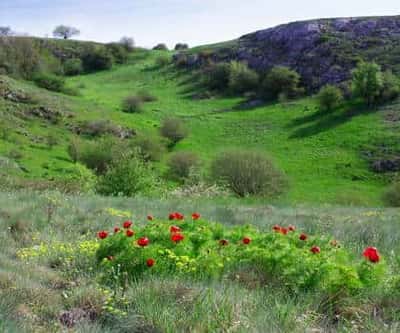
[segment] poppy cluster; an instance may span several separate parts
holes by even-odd
[[[364,250],[363,255],[363,256],[369,260],[370,262],[375,263],[379,262],[380,260],[380,255],[378,251],[375,247],[368,247]]]
[[[182,220],[184,219],[184,215],[178,212],[173,212],[175,213],[170,213],[169,216],[169,220]]]
[[[296,230],[295,226],[291,225],[290,224],[287,228],[279,225],[274,225],[273,228],[274,231],[281,234],[286,235],[289,233],[287,232],[294,232]]]

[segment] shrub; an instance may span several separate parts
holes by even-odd
[[[357,66],[352,72],[352,89],[355,96],[360,97],[366,102],[367,106],[372,106],[377,100],[379,96],[381,90],[383,86],[382,74],[380,66],[373,62],[372,63],[364,62],[360,62]]]
[[[211,171],[213,176],[216,181],[224,183],[235,193],[240,197],[244,197],[250,195],[266,195],[270,196],[281,192],[284,185],[284,181],[282,173],[275,168],[272,162],[261,153],[257,152],[237,150],[224,152],[213,161]]]
[[[136,148],[140,157],[146,162],[151,161],[160,161],[165,151],[165,147],[159,138],[152,136],[144,136],[142,135],[137,137],[133,140],[131,145]]]
[[[121,195],[131,197],[139,194],[149,194],[153,189],[156,184],[156,180],[150,167],[144,163],[141,159],[134,154],[128,153],[129,154],[124,154],[119,158],[112,162],[106,173],[100,177],[97,189],[100,194],[107,195],[119,196]]]
[[[390,207],[400,207],[400,182],[397,182],[393,184],[384,192],[383,196],[383,200],[386,205]]]
[[[275,66],[266,76],[262,83],[262,93],[266,98],[271,99],[277,99],[280,94],[284,94],[288,98],[292,98],[297,96],[301,91],[299,87],[300,79],[300,75],[295,71],[287,67],[281,66]]]
[[[324,111],[331,111],[338,107],[343,100],[343,96],[341,90],[338,88],[332,85],[327,85],[323,87],[322,87],[317,97],[320,109]]]
[[[69,188],[73,188],[77,191],[87,193],[94,192],[96,184],[97,178],[95,174],[89,169],[85,166],[79,163],[77,163],[65,170],[65,174],[62,180],[66,182]]]
[[[131,37],[127,37],[125,36],[121,38],[119,42],[126,50],[126,51],[130,52],[133,51],[133,50],[135,46],[135,42],[133,38]]]
[[[70,76],[78,75],[82,73],[83,71],[83,67],[81,59],[75,58],[71,59],[68,59],[64,64],[64,74]]]
[[[174,49],[177,51],[182,50],[187,50],[189,48],[188,44],[184,43],[178,43],[176,44]]]
[[[63,78],[55,76],[55,75],[43,73],[39,73],[34,76],[33,80],[36,84],[38,86],[42,88],[44,88],[51,91],[60,92],[64,89],[65,82]]]
[[[229,85],[230,67],[229,63],[218,63],[212,65],[205,69],[204,73],[204,79],[206,86],[210,89],[214,90],[223,91],[227,89]]]
[[[100,120],[91,120],[85,121],[80,124],[75,128],[75,132],[80,135],[83,135],[91,137],[99,137],[107,135],[111,135],[122,138],[128,138],[133,135],[133,131],[129,129],[123,128],[120,126],[115,124],[108,120],[98,119]]]
[[[176,153],[171,156],[168,162],[169,169],[169,173],[173,179],[179,180],[183,180],[189,178],[192,169],[199,165],[199,161],[198,157],[195,153],[182,151]]]
[[[163,43],[161,43],[157,44],[157,45],[153,47],[153,50],[168,51],[168,49],[167,45]]]
[[[107,70],[112,67],[112,57],[107,51],[104,47],[97,47],[99,48],[94,48],[86,51],[82,56],[82,60],[83,66],[85,72],[92,72],[96,71]]]
[[[115,63],[119,64],[123,64],[127,62],[128,58],[128,52],[124,46],[118,43],[110,43],[106,45],[106,48],[111,54],[114,59]]]
[[[247,64],[239,62],[233,61],[230,64],[229,81],[228,85],[230,90],[234,93],[243,93],[254,90],[256,89],[259,82],[259,77],[257,73],[249,68],[248,68]]]
[[[188,134],[188,132],[183,123],[179,118],[167,118],[162,122],[160,130],[161,135],[166,138],[170,141],[170,145],[173,146],[180,141],[185,138]]]
[[[98,174],[104,174],[109,166],[116,157],[117,159],[121,152],[119,149],[123,149],[123,147],[118,148],[118,142],[110,137],[103,137],[96,141],[80,141],[76,140],[72,142],[68,148],[68,152],[72,160],[77,161],[81,163]]]
[[[161,55],[157,57],[155,61],[156,66],[161,68],[167,66],[170,62],[170,57],[167,55]]]
[[[124,99],[122,105],[122,109],[124,112],[131,113],[138,113],[143,111],[143,101],[141,97],[136,95],[131,95],[133,96],[129,96]]]
[[[394,75],[391,71],[385,71],[382,75],[382,87],[378,97],[378,100],[382,103],[389,102],[399,97],[400,93],[400,83],[399,78]]]

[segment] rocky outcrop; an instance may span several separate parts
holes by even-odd
[[[384,69],[389,68],[398,73],[400,72],[400,16],[383,17],[348,18],[324,19],[296,22],[258,31],[241,37],[235,43],[207,50],[211,53],[210,57],[215,61],[239,60],[248,62],[249,66],[260,71],[265,71],[276,65],[288,66],[298,71],[302,76],[305,86],[313,90],[327,83],[339,83],[349,79],[351,70],[360,59],[373,60],[381,64]],[[201,54],[197,54],[198,64],[202,59]]]

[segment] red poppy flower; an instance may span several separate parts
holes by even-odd
[[[307,236],[306,234],[302,233],[299,237],[300,240],[305,241],[306,241],[308,237]]]
[[[380,258],[380,256],[378,250],[374,247],[369,247],[364,250],[363,255],[366,258],[371,262],[375,263],[379,262]]]
[[[220,245],[223,246],[227,246],[229,243],[229,241],[225,239],[221,239],[219,242]]]
[[[282,228],[278,225],[274,225],[273,228],[273,229],[275,232],[279,232],[281,229]]]
[[[151,215],[148,215],[147,218],[148,221],[153,221],[154,219],[155,218]]]
[[[132,221],[128,220],[123,223],[123,228],[128,229],[132,226]]]
[[[109,261],[113,261],[114,259],[114,257],[112,256],[107,256],[107,258]]]
[[[320,247],[316,246],[314,246],[309,250],[313,253],[316,254],[321,252],[321,251]]]
[[[149,268],[150,267],[154,266],[155,262],[155,260],[151,258],[146,260],[146,264]]]
[[[103,239],[107,238],[108,234],[108,232],[106,231],[102,231],[98,232],[98,238]]]
[[[132,237],[134,235],[134,231],[130,229],[126,230],[126,236],[128,237]]]
[[[202,216],[198,213],[194,213],[193,212],[192,217],[193,220],[197,220]]]
[[[175,220],[176,218],[176,217],[175,213],[170,213],[169,216],[169,220]]]
[[[283,227],[280,229],[280,233],[284,235],[286,235],[288,233],[288,229]]]
[[[180,233],[176,232],[178,233],[173,233],[171,236],[171,240],[176,243],[177,243],[183,240],[184,238],[184,236]]]
[[[288,230],[292,232],[296,230],[296,227],[292,225],[289,225],[288,228]]]
[[[171,226],[170,228],[170,232],[172,233],[176,233],[181,231],[181,228],[177,226]]]
[[[242,241],[244,245],[245,244],[247,245],[250,244],[251,240],[252,239],[248,237],[244,237]]]
[[[184,219],[184,215],[180,214],[179,212],[175,212],[175,218],[178,220],[183,220]]]
[[[144,247],[148,245],[149,243],[149,239],[146,237],[142,237],[137,240],[137,244],[142,247]]]
[[[114,233],[118,233],[120,230],[120,228],[119,227],[115,227],[114,229]]]

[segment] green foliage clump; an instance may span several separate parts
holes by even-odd
[[[171,60],[169,56],[167,55],[160,55],[155,59],[155,63],[157,67],[161,68],[166,66],[169,65],[169,64]]]
[[[143,104],[144,104],[143,100],[140,96],[134,95],[124,98],[122,104],[122,110],[127,113],[139,113],[143,111]]]
[[[188,132],[182,121],[178,118],[168,118],[164,119],[161,125],[160,132],[162,136],[166,138],[170,141],[170,145],[172,146],[176,145],[179,141],[183,140],[188,134]]]
[[[46,73],[38,73],[33,77],[33,81],[35,82],[38,87],[44,88],[48,90],[57,92],[61,92],[64,90],[65,84],[65,80],[61,77]]]
[[[381,69],[379,65],[373,62],[360,62],[357,66],[352,72],[352,89],[355,96],[360,97],[366,102],[367,106],[372,106],[377,100],[379,96],[381,90],[383,86],[383,79]]]
[[[97,187],[97,191],[101,194],[105,195],[135,197],[133,196],[140,194],[150,194],[156,185],[157,181],[152,170],[148,164],[144,163],[144,161],[134,153],[128,152],[130,153],[124,153],[118,158],[112,161],[104,175],[100,177]]]
[[[64,70],[64,74],[68,76],[80,75],[83,71],[83,67],[82,60],[78,58],[74,58],[66,60],[63,66]]]
[[[152,50],[167,51],[168,51],[168,48],[166,44],[164,43],[160,43],[158,44],[152,48],[154,49]]]
[[[148,162],[151,161],[160,161],[165,152],[165,146],[163,142],[158,137],[146,135],[139,135],[133,139],[131,145],[134,149],[138,150],[138,153],[144,161]]]
[[[319,92],[317,97],[320,109],[323,111],[331,111],[338,107],[343,100],[343,95],[340,89],[332,85],[327,85],[323,87],[322,87]]]
[[[205,84],[208,88],[212,90],[223,91],[227,90],[229,84],[230,72],[230,64],[225,62],[213,64],[208,67],[204,70],[204,78]]]
[[[257,87],[259,83],[259,75],[253,70],[248,67],[246,63],[233,61],[230,63],[229,76],[229,81],[228,86],[231,92],[240,94],[245,92],[254,91]]]
[[[295,71],[287,67],[283,66],[274,66],[271,70],[265,77],[262,83],[262,93],[266,98],[274,100],[283,95],[287,98],[293,98],[299,95],[302,91],[300,87],[300,75]]]
[[[62,179],[68,186],[69,188],[73,188],[76,192],[91,193],[95,191],[96,186],[97,178],[93,171],[89,169],[84,165],[79,163],[77,163],[65,170],[65,174]]]
[[[386,205],[390,207],[400,207],[400,182],[396,182],[393,184],[387,189],[386,190],[383,195],[383,200]]]
[[[218,182],[223,182],[236,194],[241,197],[252,195],[265,195],[270,196],[281,192],[284,186],[284,178],[282,173],[276,169],[272,162],[263,154],[259,152],[243,150],[233,150],[224,152],[217,156],[213,162],[211,170],[214,179]]]
[[[118,43],[111,43],[106,45],[106,49],[110,52],[113,58],[115,63],[119,64],[123,64],[127,62],[128,58],[128,52],[126,48],[122,44]]]
[[[395,99],[400,96],[400,82],[399,78],[395,75],[389,70],[382,73],[382,87],[378,98],[381,103],[389,102]]]
[[[169,170],[170,175],[173,179],[182,180],[188,179],[191,174],[192,169],[199,165],[199,159],[197,155],[193,152],[181,151],[182,152],[177,152],[173,154],[170,158],[168,162]]]
[[[92,72],[111,69],[113,62],[112,55],[103,47],[98,47],[96,48],[92,48],[88,50],[82,55],[82,59],[83,67],[85,72]]]

